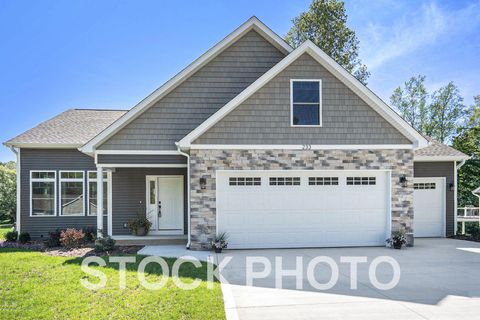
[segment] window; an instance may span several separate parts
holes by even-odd
[[[97,171],[89,171],[88,174],[88,215],[93,216],[97,215]],[[108,179],[107,172],[103,172],[103,215],[107,215],[108,209]],[[155,198],[152,199],[155,201]]]
[[[30,215],[33,216],[56,216],[56,173],[53,171],[32,171],[30,179],[31,197],[31,201],[30,206],[31,210]]]
[[[321,80],[291,80],[291,126],[322,126],[321,115]]]
[[[259,177],[230,177],[229,180],[229,185],[232,186],[260,186],[261,184],[261,178]]]
[[[414,189],[436,189],[436,183],[414,183]]]
[[[270,185],[273,186],[299,186],[300,184],[300,177],[270,177],[269,182]]]
[[[309,177],[309,185],[339,185],[339,178],[337,177]]]
[[[60,215],[65,216],[73,216],[84,215],[85,210],[84,193],[84,171],[60,171]]]
[[[347,177],[347,185],[376,185],[376,177]]]

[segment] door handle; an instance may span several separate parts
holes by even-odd
[[[162,208],[161,201],[158,201],[158,207],[159,217],[163,216],[162,215],[161,208]]]

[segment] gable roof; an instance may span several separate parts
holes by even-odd
[[[95,151],[96,146],[101,144],[165,96],[180,84],[213,59],[248,32],[254,30],[281,51],[287,54],[293,50],[286,42],[258,19],[257,17],[253,16],[239,27],[176,75],[140,102],[124,115],[80,148],[80,152],[91,153]]]
[[[429,146],[415,150],[414,155],[414,161],[457,161],[466,160],[470,158],[470,157],[459,151],[451,147],[441,143],[431,138],[427,137],[428,142],[429,140]]]
[[[186,136],[176,144],[181,148],[188,149],[192,142],[238,106],[254,93],[262,87],[303,54],[308,53],[318,62],[341,81],[367,103],[371,107],[410,140],[416,148],[427,147],[428,141],[376,95],[319,48],[311,41],[307,40],[271,69],[263,75],[228,103]]]
[[[48,148],[77,148],[87,142],[127,112],[126,110],[87,109],[70,109],[62,113],[7,141],[4,144],[9,147],[14,147],[33,148],[37,147]]]

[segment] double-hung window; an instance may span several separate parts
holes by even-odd
[[[85,215],[84,180],[84,171],[60,171],[60,215],[65,216],[78,216]]]
[[[30,204],[30,216],[56,216],[56,171],[31,171],[30,176],[31,201]]]
[[[88,174],[88,215],[93,216],[97,216],[97,171],[89,171]],[[106,215],[108,211],[108,179],[107,172],[103,172],[103,215]]]
[[[291,126],[322,126],[322,113],[321,90],[321,80],[291,80]]]

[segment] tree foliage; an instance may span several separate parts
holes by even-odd
[[[425,87],[425,76],[419,75],[411,78],[405,82],[403,87],[397,87],[394,91],[390,98],[391,103],[399,112],[404,119],[420,132],[435,139],[440,142],[444,143],[451,140],[458,130],[466,122],[467,109],[464,104],[458,88],[453,82],[449,82],[446,86],[440,88],[432,94],[428,93]]]
[[[358,57],[359,53],[359,41],[354,31],[347,26],[347,15],[343,1],[333,0],[314,0],[310,5],[309,10],[301,14],[292,20],[293,26],[288,32],[285,39],[294,49],[307,40],[311,40],[315,44],[364,84],[366,84],[370,74],[365,66]]]
[[[3,221],[9,219],[12,221],[14,220],[16,209],[16,174],[14,169],[11,169],[13,163],[0,163],[0,220]],[[12,167],[15,167],[14,162]]]
[[[478,198],[471,193],[472,191],[480,186],[480,127],[478,126],[463,128],[458,136],[453,139],[452,146],[458,150],[463,152],[471,157],[460,169],[458,173],[458,205],[461,207],[468,205],[478,206]]]

